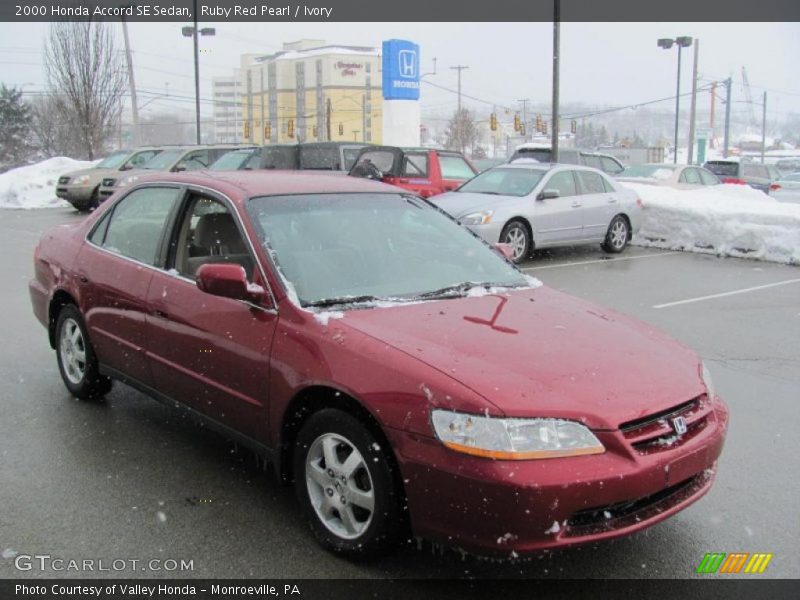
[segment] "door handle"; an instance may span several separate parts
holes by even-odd
[[[79,277],[79,279],[80,283],[84,284],[89,283],[89,280],[87,276],[82,274]]]
[[[169,315],[166,312],[156,309],[153,311],[153,315],[160,318],[165,319],[169,319]]]
[[[574,202],[570,205],[574,208],[580,207],[583,205],[579,202]]]
[[[617,202],[617,199],[615,198],[609,198],[608,201],[608,203],[613,203]]]

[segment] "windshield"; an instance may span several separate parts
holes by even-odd
[[[525,276],[494,252],[483,242],[443,213],[420,199],[400,194],[364,194],[342,193],[257,197],[248,202],[248,208],[262,242],[268,247],[284,277],[296,291],[298,301],[304,306],[327,303],[370,300],[411,300],[433,292],[444,297],[467,292],[466,282],[496,286],[527,286]],[[457,289],[445,291],[449,286],[462,286]]]
[[[157,155],[150,160],[139,167],[143,169],[160,170],[167,170],[186,153],[186,149],[174,149],[172,150],[166,150]]]
[[[673,174],[676,167],[665,165],[634,165],[626,168],[621,174],[622,177],[632,177],[651,178],[661,180],[669,179]]]
[[[126,158],[130,155],[130,151],[119,151],[113,153],[104,159],[96,165],[96,168],[100,168],[115,169],[121,166],[124,162]]]
[[[704,167],[720,177],[738,177],[738,171],[739,163],[723,162],[707,162]]]
[[[225,153],[208,168],[211,170],[236,170],[246,168],[250,159],[258,153],[259,149],[252,149],[248,150],[241,150]]]
[[[479,193],[522,197],[531,193],[547,171],[538,169],[506,168],[493,168],[478,175],[461,186],[455,191],[462,192]]]

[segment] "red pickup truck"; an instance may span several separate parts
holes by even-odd
[[[459,152],[424,148],[405,148],[390,146],[371,146],[362,149],[349,175],[374,179],[406,189],[424,198],[434,196],[454,189],[478,173],[477,169]]]

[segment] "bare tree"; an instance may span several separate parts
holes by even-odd
[[[60,119],[71,120],[82,151],[81,155],[91,160],[102,153],[106,142],[112,135],[121,111],[121,99],[126,90],[126,78],[123,64],[108,24],[99,22],[56,22],[51,24],[45,52],[45,65],[48,83],[54,95],[56,109]]]
[[[31,103],[31,128],[34,142],[40,155],[48,158],[58,156],[80,157],[84,155],[82,142],[80,141],[76,125],[73,120],[62,116],[55,95],[44,95],[34,99]]]
[[[446,147],[464,152],[463,151],[468,148],[472,152],[477,144],[480,140],[480,132],[475,122],[473,113],[468,109],[462,108],[455,112],[449,123],[445,132]]]

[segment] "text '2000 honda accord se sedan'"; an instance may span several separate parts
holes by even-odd
[[[649,326],[553,290],[522,274],[503,255],[429,203],[391,186],[366,180],[274,172],[163,174],[115,196],[84,222],[59,227],[44,235],[35,252],[35,277],[29,285],[35,315],[46,326],[66,388],[77,398],[103,397],[115,378],[170,404],[177,403],[267,456],[284,482],[292,482],[315,535],[325,547],[353,558],[375,555],[414,535],[475,552],[519,553],[588,542],[627,534],[661,521],[691,504],[710,489],[727,428],[728,412],[696,354]]]

